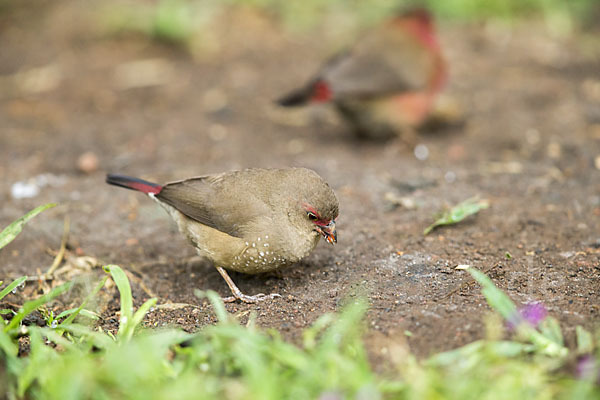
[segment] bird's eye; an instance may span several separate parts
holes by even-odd
[[[312,221],[316,221],[318,218],[315,214],[311,212],[307,212],[308,218]]]

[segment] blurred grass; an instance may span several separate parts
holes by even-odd
[[[301,347],[288,343],[275,330],[263,331],[256,327],[254,313],[244,327],[227,312],[219,296],[215,292],[197,293],[210,299],[219,322],[192,335],[177,329],[152,330],[141,326],[144,317],[157,300],[152,298],[134,311],[130,284],[124,271],[114,264],[103,268],[107,274],[77,308],[60,313],[56,318],[46,318],[47,327],[23,325],[24,317],[72,289],[74,282],[66,282],[38,298],[27,301],[18,311],[0,310],[0,356],[0,386],[8,399],[271,399],[528,399],[600,399],[600,363],[599,338],[577,326],[577,348],[571,352],[564,344],[561,330],[556,320],[548,316],[535,327],[520,313],[517,306],[485,274],[469,268],[470,275],[483,287],[482,292],[488,303],[498,314],[488,322],[488,337],[451,351],[439,353],[422,362],[412,356],[404,338],[390,339],[388,344],[390,364],[382,374],[373,373],[362,338],[367,302],[359,298],[349,301],[341,313],[323,315],[303,333]],[[114,335],[101,329],[75,323],[75,318],[103,287],[110,276],[120,293],[120,316],[118,332]],[[0,301],[26,281],[24,276],[8,284],[0,293]],[[568,363],[579,360],[579,376],[568,373]],[[510,340],[500,317],[511,324],[514,335]]]
[[[270,17],[292,31],[306,31],[318,27],[335,31],[350,31],[371,25],[402,10],[418,7],[428,8],[438,19],[464,22],[490,19],[508,21],[543,19],[550,31],[563,34],[571,32],[575,27],[597,22],[600,6],[598,0],[421,0],[401,0],[395,1],[381,0],[160,0],[148,3],[130,0],[122,0],[106,4],[102,22],[114,32],[139,32],[161,41],[187,46],[205,32],[213,18],[232,8],[246,8],[254,10]]]
[[[389,355],[393,362],[387,372],[379,375],[372,372],[361,337],[364,330],[362,320],[367,308],[366,302],[361,300],[350,301],[340,314],[325,314],[304,332],[302,345],[298,347],[283,340],[276,331],[262,331],[256,327],[253,315],[246,326],[240,325],[225,309],[218,295],[212,291],[205,294],[212,303],[219,320],[217,325],[205,327],[194,335],[175,329],[152,330],[140,327],[141,319],[134,316],[149,311],[144,306],[133,312],[130,287],[121,268],[115,265],[104,268],[121,292],[121,313],[119,333],[115,336],[91,327],[65,322],[56,328],[24,326],[6,322],[0,333],[0,381],[10,399],[198,399],[545,399],[594,399],[600,397],[600,388],[595,381],[599,370],[578,379],[563,371],[570,359],[568,350],[556,336],[526,325],[512,340],[500,339],[492,332],[502,328],[501,320],[496,318],[488,338],[451,351],[440,353],[422,361],[414,359],[403,339],[389,342]],[[475,269],[470,273],[484,287],[484,294],[490,305],[505,317],[511,318],[517,308],[506,295],[496,288],[488,277]],[[582,337],[579,351],[598,356],[597,339],[579,327],[577,337]],[[29,337],[28,356],[18,357],[19,337]],[[544,338],[542,346],[533,333]],[[39,304],[48,297],[28,302]],[[59,286],[53,295],[64,291]],[[555,347],[548,352],[548,343]]]

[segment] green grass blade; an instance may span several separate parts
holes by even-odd
[[[488,304],[502,316],[506,320],[515,326],[518,332],[534,344],[539,352],[552,357],[565,357],[568,353],[568,349],[562,345],[562,335],[558,326],[551,326],[545,332],[548,336],[539,332],[523,319],[519,313],[516,306],[508,296],[494,285],[490,278],[475,268],[469,268],[468,270],[472,276],[482,287],[482,293],[485,297]],[[558,335],[555,329],[559,330]]]
[[[484,209],[489,208],[489,202],[486,200],[481,200],[476,197],[465,200],[447,211],[438,219],[424,230],[423,234],[426,235],[439,226],[456,224],[469,216],[473,215]]]
[[[91,293],[89,293],[79,307],[74,310],[59,326],[71,323],[75,318],[82,310],[92,298],[96,296],[98,292],[99,292],[106,282],[109,276],[105,276],[96,286]],[[56,319],[58,319],[64,316],[62,312]]]
[[[590,354],[594,351],[594,346],[592,334],[580,326],[576,326],[577,350],[577,354]]]
[[[564,344],[564,339],[560,327],[559,322],[555,318],[551,317],[547,317],[540,323],[539,328],[542,335],[551,341],[561,346]]]
[[[57,320],[71,315],[74,313],[78,312],[80,316],[84,316],[90,319],[97,320],[101,319],[100,318],[98,314],[92,311],[85,309],[73,308],[64,311],[59,314],[55,319]]]
[[[5,332],[0,330],[0,350],[2,351],[8,356],[16,357],[18,353],[18,346],[13,342],[11,337]]]
[[[26,281],[27,277],[28,276],[24,276],[19,278],[18,278],[1,291],[0,292],[0,300],[1,300],[9,293],[14,289]]]
[[[207,298],[211,303],[215,313],[219,322],[224,323],[229,322],[230,318],[229,314],[225,308],[222,298],[215,292],[210,290],[206,291],[195,290],[195,295],[199,298]]]
[[[31,219],[41,212],[45,210],[56,206],[57,204],[53,203],[49,203],[38,207],[32,210],[23,216],[12,223],[1,232],[0,233],[0,249],[4,247],[16,238],[22,230],[24,225]]]
[[[61,346],[63,349],[70,350],[74,350],[78,349],[78,343],[72,341],[66,338],[59,332],[55,328],[40,327],[36,327],[32,329],[36,329],[39,330],[45,338],[54,343]]]
[[[490,306],[495,310],[506,320],[512,323],[516,323],[515,319],[519,318],[519,314],[516,306],[508,296],[502,291],[496,287],[490,278],[480,271],[474,268],[469,268],[468,271],[471,275],[482,287],[482,292]]]
[[[86,326],[77,324],[67,324],[60,327],[74,336],[85,339],[86,342],[89,342],[98,348],[105,349],[109,347],[115,343],[114,339],[106,333],[97,332]]]
[[[110,274],[118,289],[120,294],[121,313],[120,318],[120,324],[118,333],[118,337],[122,336],[127,329],[127,327],[131,320],[133,315],[133,304],[131,288],[129,281],[124,271],[118,265],[108,265],[103,267],[106,272]]]
[[[71,289],[73,285],[73,282],[67,282],[55,288],[47,294],[44,295],[34,300],[26,302],[19,311],[12,319],[8,325],[4,329],[5,332],[9,332],[12,330],[17,328],[25,316],[26,316],[35,310],[42,305],[47,303],[56,297],[67,291]]]
[[[130,340],[134,333],[137,327],[143,320],[145,316],[152,307],[156,305],[158,299],[154,298],[151,298],[144,303],[133,315],[127,322],[123,328],[120,338],[126,340]],[[119,332],[121,332],[121,328],[120,326]]]

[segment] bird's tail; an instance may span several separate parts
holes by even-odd
[[[286,107],[293,107],[300,106],[304,105],[310,101],[312,96],[312,91],[310,87],[297,89],[287,94],[276,101],[278,105]]]
[[[321,103],[330,101],[332,98],[332,90],[328,83],[321,79],[316,79],[310,83],[305,87],[295,90],[278,100],[277,103],[282,106],[291,107],[304,105],[309,102],[316,102]]]
[[[137,178],[130,177],[122,175],[114,174],[107,174],[106,183],[113,185],[118,186],[125,188],[142,192],[148,194],[159,194],[163,187],[160,185],[153,183]]]

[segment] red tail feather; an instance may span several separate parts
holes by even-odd
[[[160,185],[153,183],[137,178],[130,177],[122,175],[112,174],[108,174],[105,181],[109,184],[122,187],[133,190],[139,191],[148,194],[156,194],[160,193],[163,187]]]

